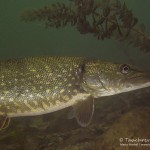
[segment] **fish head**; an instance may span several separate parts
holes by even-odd
[[[150,73],[142,70],[132,65],[128,64],[123,64],[107,62],[103,62],[98,60],[96,61],[89,62],[84,65],[84,69],[83,69],[81,85],[83,89],[87,92],[88,92],[96,98],[103,96],[106,96],[113,95],[134,90],[150,86]]]

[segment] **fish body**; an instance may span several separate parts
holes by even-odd
[[[8,118],[20,116],[31,116],[43,114],[53,112],[73,105],[74,114],[78,122],[82,126],[87,126],[91,121],[94,109],[94,99],[99,97],[112,95],[133,90],[138,89],[144,87],[150,86],[149,74],[128,65],[109,62],[102,61],[98,59],[87,58],[77,57],[35,57],[31,58],[26,58],[3,60],[0,61],[0,116],[7,116]]]
[[[22,116],[28,116],[41,114],[49,112],[52,112],[71,105],[74,103],[73,98],[76,99],[76,97],[79,93],[78,79],[76,75],[76,71],[79,66],[84,60],[83,58],[76,58],[72,57],[68,58],[62,57],[61,58],[57,57],[37,57],[35,58],[30,58],[11,60],[1,61],[0,64],[1,69],[0,74],[0,114],[6,114],[11,117]]]

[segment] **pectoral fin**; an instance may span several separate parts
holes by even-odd
[[[76,119],[80,126],[81,125],[83,127],[85,127],[89,125],[92,119],[92,118],[94,111],[94,100],[92,96],[88,96],[86,100],[77,102],[77,104],[73,106],[74,114],[74,115]]]
[[[9,118],[6,116],[0,116],[0,130],[5,129],[9,126],[10,122],[10,118]]]

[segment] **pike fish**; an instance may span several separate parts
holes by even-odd
[[[73,110],[74,116],[79,124],[84,127],[89,125],[90,121],[91,122],[94,110],[94,99],[101,97],[106,96],[117,94],[150,86],[150,74],[141,70],[134,66],[127,64],[122,64],[103,61],[98,59],[79,57],[33,57],[29,58],[25,58],[2,60],[0,62],[0,123],[1,121],[0,128],[2,129],[6,128],[9,124],[10,118],[14,117],[23,116],[31,116],[44,114],[56,111],[72,106]]]

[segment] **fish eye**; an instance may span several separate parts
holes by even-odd
[[[124,64],[120,66],[120,69],[121,73],[126,74],[128,74],[129,73],[131,69],[129,68],[131,67],[125,64]]]

